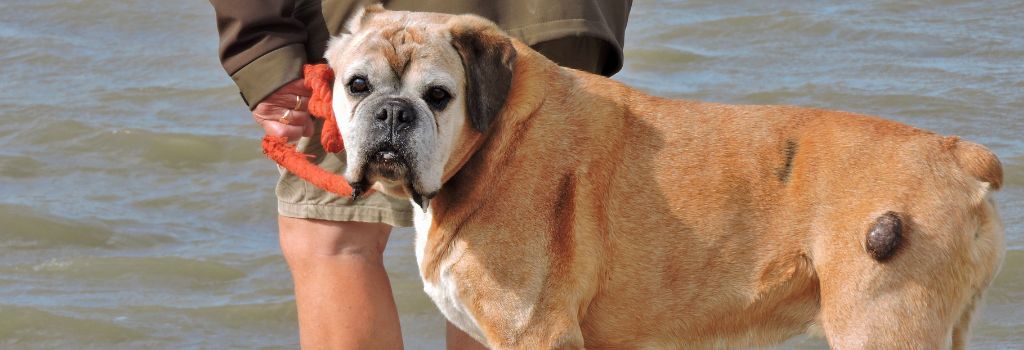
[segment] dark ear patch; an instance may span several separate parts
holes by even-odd
[[[466,95],[467,112],[473,127],[481,133],[486,130],[501,111],[511,88],[516,54],[510,39],[492,26],[456,26],[451,32],[453,45],[461,57],[467,80]]]

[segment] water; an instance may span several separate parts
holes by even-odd
[[[0,259],[0,348],[295,348],[298,340],[290,277],[277,248],[273,186],[277,171],[259,152],[259,129],[251,122],[233,86],[216,62],[216,37],[212,10],[205,1],[5,0],[0,13]],[[975,2],[946,0],[917,4],[894,0],[849,3],[842,1],[636,1],[627,35],[625,69],[615,78],[655,94],[734,103],[797,104],[873,114],[987,144],[1001,157],[1007,173],[1005,188],[996,196],[1007,226],[1008,256],[974,328],[975,348],[1021,347],[1024,342],[1024,38],[1024,5],[1015,0]],[[443,319],[422,293],[412,254],[412,232],[403,228],[393,234],[386,256],[408,348],[438,349],[443,343]],[[821,340],[800,338],[783,347],[824,348]]]

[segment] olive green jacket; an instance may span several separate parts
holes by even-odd
[[[345,20],[356,8],[370,2],[366,0],[210,0],[216,13],[220,42],[219,52],[222,65],[238,86],[243,99],[250,109],[282,85],[301,77],[301,65],[321,61],[329,37],[340,34]],[[621,69],[624,34],[632,0],[391,0],[382,2],[387,9],[452,13],[473,13],[493,20],[509,33],[530,45],[566,37],[587,36],[602,40],[615,49],[617,56],[607,61],[601,73],[609,76]]]

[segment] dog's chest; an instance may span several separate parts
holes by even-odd
[[[423,276],[423,267],[427,244],[428,233],[432,220],[432,210],[425,213],[417,207],[415,211],[416,244],[415,251],[418,264],[425,291],[449,321],[482,343],[486,344],[483,334],[466,306],[458,297],[458,281],[453,277],[452,267],[457,258],[457,254],[451,254],[438,264],[439,274],[436,282],[431,282]]]

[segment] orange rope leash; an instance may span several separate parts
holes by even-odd
[[[268,135],[264,137],[262,144],[264,153],[270,158],[292,173],[320,188],[347,198],[352,195],[353,191],[343,176],[329,172],[310,162],[308,156],[295,150],[295,146],[288,144],[286,137],[276,137]],[[326,152],[337,153],[344,150],[343,142],[340,136],[340,131],[332,109],[332,85],[334,78],[334,74],[327,64],[308,64],[303,67],[304,73],[304,82],[307,88],[312,91],[307,108],[311,115],[325,120],[321,133],[321,142]]]

